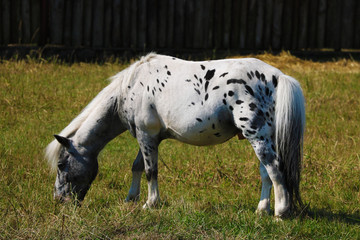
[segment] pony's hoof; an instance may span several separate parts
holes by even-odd
[[[138,202],[140,198],[138,194],[137,196],[127,196],[125,200],[125,202],[128,202],[126,203],[131,202]]]

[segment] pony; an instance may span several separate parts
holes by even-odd
[[[299,190],[305,121],[305,101],[301,87],[297,80],[284,74],[278,69],[254,58],[232,59],[205,61],[187,61],[174,57],[150,53],[111,78],[110,84],[101,91],[68,126],[64,128],[46,148],[45,155],[53,170],[57,171],[54,194],[54,198],[62,202],[75,200],[81,203],[98,172],[97,156],[107,143],[120,134],[128,130],[138,142],[139,150],[132,166],[132,183],[126,201],[139,201],[141,176],[145,170],[148,187],[148,196],[144,208],[156,207],[160,200],[158,185],[158,147],[162,140],[172,138],[188,144],[202,146],[223,143],[235,136],[250,142],[260,163],[260,172],[262,183],[260,200],[256,212],[270,214],[270,198],[272,185],[274,188],[275,202],[274,213],[276,217],[283,217],[302,206],[302,202]]]

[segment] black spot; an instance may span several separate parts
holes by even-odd
[[[251,125],[250,128],[255,129],[257,129],[257,126],[253,125]]]
[[[205,96],[205,100],[206,102],[209,96],[207,93]]]
[[[227,72],[224,73],[219,76],[220,77],[224,77],[229,73]]]
[[[219,88],[219,86],[215,86],[212,90],[220,89]]]
[[[275,147],[272,143],[271,147],[274,152],[276,151],[275,148]]]
[[[159,88],[159,91],[162,92],[161,88]]]
[[[156,83],[159,83],[159,79],[155,80],[158,82]]]
[[[128,86],[128,89],[132,88],[130,87],[132,86]]]
[[[203,77],[207,80],[209,80],[214,76],[215,70],[215,69],[211,70],[208,70],[205,76]]]
[[[229,79],[228,81],[227,79],[227,84],[246,84],[246,82],[242,79]]]
[[[262,81],[265,82],[266,82],[265,76],[262,72],[260,76]]]
[[[273,75],[272,77],[272,81],[275,89],[277,86],[278,82],[277,78]]]
[[[227,105],[227,103],[225,99],[223,99],[223,104],[226,105]]]
[[[243,101],[241,100],[237,100],[236,103],[237,104],[239,105],[243,103]]]
[[[246,85],[245,86],[246,89],[249,93],[250,94],[253,96],[254,96],[254,94],[253,90],[250,86]]]
[[[260,79],[260,74],[256,69],[255,74],[258,79]]]
[[[260,140],[264,140],[264,137],[262,136],[261,135]]]
[[[191,82],[191,80],[189,79],[184,80],[187,82]]]
[[[198,78],[196,74],[195,73],[194,76],[197,80]]]
[[[256,133],[256,131],[247,130],[247,133],[252,135]]]
[[[172,57],[172,60],[176,60],[176,58],[174,57]]]
[[[268,126],[270,126],[271,128],[272,124],[268,122],[267,122]]]
[[[150,105],[151,109],[154,109],[153,105],[151,103]]]
[[[254,72],[253,71],[249,72],[251,73],[252,77],[254,77]]]
[[[194,89],[200,96],[200,91],[198,89],[194,88]]]
[[[212,129],[215,129],[215,124],[212,124]]]
[[[193,105],[195,105],[195,103],[193,102],[190,103]]]
[[[169,71],[167,71],[167,75],[169,75],[170,77],[171,73],[170,71]]]
[[[250,73],[248,71],[247,75],[250,80],[252,79],[252,77]]]
[[[234,94],[234,92],[233,91],[229,91],[228,94],[231,98]]]
[[[155,95],[154,90],[152,90],[152,94]]]
[[[147,90],[149,93],[149,86],[147,86]]]
[[[165,66],[166,70],[168,68],[166,64]]]
[[[265,89],[265,93],[268,97],[269,95],[269,88],[267,86]]]
[[[165,87],[165,84],[163,83],[161,83],[162,87]]]
[[[144,86],[142,82],[139,83],[143,86]]]
[[[205,66],[203,65],[201,65],[202,70],[205,70]]]
[[[266,116],[269,117],[270,117],[269,112],[266,112]]]
[[[229,106],[229,109],[232,111],[235,109],[231,106]]]
[[[205,93],[207,91],[209,83],[209,81],[206,81],[205,86]]]
[[[238,119],[241,121],[248,121],[249,119],[245,117],[243,117]]]
[[[256,108],[257,107],[256,104],[252,103],[250,103],[249,106],[251,111],[254,111]]]
[[[199,80],[202,85],[202,79],[200,78]]]
[[[258,116],[264,116],[264,115],[263,111],[259,109],[257,113]]]
[[[224,98],[228,97],[227,96],[226,92],[225,94],[224,92]]]
[[[202,122],[202,119],[198,118],[196,118],[197,121]]]

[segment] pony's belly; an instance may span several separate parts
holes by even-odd
[[[210,125],[206,128],[202,125],[200,129],[198,125],[187,129],[189,131],[181,131],[178,129],[169,129],[170,134],[173,138],[185,143],[198,146],[213,145],[222,143],[227,141],[240,132],[234,127],[227,127],[217,128],[213,129],[213,125]]]

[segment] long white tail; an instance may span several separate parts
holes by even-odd
[[[275,118],[276,124],[275,137],[276,149],[280,163],[280,169],[283,174],[285,184],[289,193],[290,201],[290,209],[294,210],[298,207],[302,207],[302,202],[299,190],[301,166],[303,151],[303,139],[305,124],[305,103],[303,94],[299,83],[292,77],[285,75],[281,75],[278,79],[278,84],[276,97]]]

